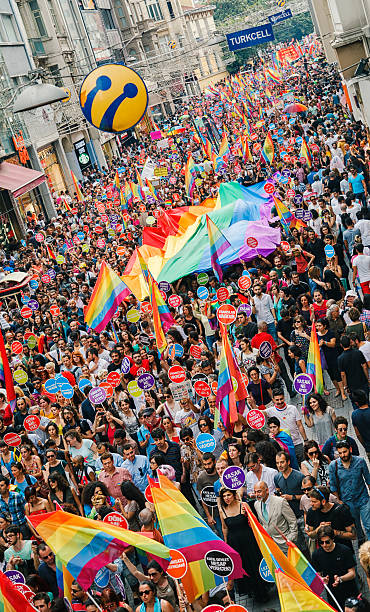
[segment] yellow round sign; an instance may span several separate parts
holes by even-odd
[[[82,111],[87,121],[100,130],[112,133],[120,133],[132,127],[138,123],[146,112],[148,101],[148,94],[146,86],[139,74],[126,66],[112,63],[100,66],[91,71],[85,78],[81,86],[79,98]]]

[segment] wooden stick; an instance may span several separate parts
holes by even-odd
[[[230,605],[232,605],[232,603],[231,599],[230,594],[227,588],[227,583],[225,579],[225,577],[223,577],[223,582],[225,586],[226,594]]]

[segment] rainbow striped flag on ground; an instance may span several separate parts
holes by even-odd
[[[76,177],[72,171],[71,170],[72,179],[73,183],[77,198],[78,201],[81,202],[83,201],[83,196]]]
[[[209,242],[210,246],[211,262],[212,267],[216,277],[221,283],[223,276],[221,265],[219,259],[221,256],[231,245],[223,233],[211,219],[207,214],[206,216],[207,226]]]
[[[195,179],[194,162],[191,153],[189,153],[187,161],[185,167],[185,186],[186,192],[189,198],[191,198],[195,185]]]
[[[335,609],[330,606],[327,602],[311,591],[307,585],[303,585],[290,576],[278,569],[275,576],[281,607],[281,612],[296,612],[301,611],[314,612],[335,612]]]
[[[16,405],[16,396],[14,387],[13,378],[10,367],[8,359],[6,352],[2,331],[0,329],[0,383],[3,388],[5,387],[6,393],[6,397],[7,401],[10,405],[11,411],[14,412]]]
[[[128,288],[116,273],[103,260],[100,270],[94,289],[89,302],[86,308],[84,319],[88,326],[99,333],[104,330],[115,313],[121,303],[130,292]]]
[[[261,155],[265,162],[271,164],[273,163],[274,159],[274,145],[272,137],[270,132],[267,133],[263,147],[261,151]]]
[[[313,382],[314,388],[316,393],[323,394],[324,389],[322,369],[320,350],[318,342],[318,339],[315,325],[313,324],[311,328],[311,335],[309,348],[307,360],[306,372],[311,378]]]
[[[17,590],[12,581],[0,571],[0,612],[35,612],[35,608],[32,606],[21,592]]]
[[[63,511],[55,511],[55,512],[27,517],[30,523],[35,530],[51,549],[60,562],[80,585],[86,590],[90,587],[99,569],[118,558],[129,545],[141,549],[154,556],[161,565],[166,568],[170,559],[170,552],[168,548],[154,540],[146,537],[140,533],[116,527],[104,522],[86,518]],[[18,607],[17,612],[24,609]]]
[[[162,535],[167,547],[181,552],[187,560],[188,568],[185,575],[181,580],[188,599],[190,603],[199,597],[204,593],[222,583],[222,578],[219,578],[207,568],[204,558],[207,552],[215,550],[225,553],[230,556],[234,564],[232,573],[228,579],[241,578],[245,573],[242,567],[240,556],[213,532],[208,525],[189,512],[181,505],[172,499],[168,493],[161,488],[152,487],[151,492]],[[177,495],[182,495],[179,491]]]

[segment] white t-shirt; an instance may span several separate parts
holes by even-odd
[[[180,425],[181,428],[186,427],[190,427],[195,435],[197,431],[197,423],[200,417],[200,413],[196,413],[192,410],[188,411],[182,409],[177,412],[175,418],[175,423]]]
[[[352,266],[356,266],[358,274],[360,281],[360,283],[364,283],[370,281],[370,256],[362,254],[357,256],[353,259]]]
[[[365,245],[370,245],[370,220],[364,219],[360,219],[362,220],[357,221],[354,226],[354,229],[359,229],[359,230],[361,234],[362,243]]]
[[[301,417],[296,407],[292,405],[286,405],[284,409],[279,409],[274,406],[265,410],[265,414],[269,417],[273,416],[278,418],[280,422],[280,426],[282,430],[285,430],[291,435],[294,446],[302,443],[303,439],[299,431],[297,424],[298,421],[301,421]]]
[[[274,481],[274,477],[278,473],[276,469],[272,468],[262,465],[262,472],[260,480],[266,483],[269,489],[270,496],[271,494],[272,496],[276,489]],[[247,495],[254,493],[254,486],[258,483],[258,479],[256,475],[253,471],[248,471],[246,474]]]

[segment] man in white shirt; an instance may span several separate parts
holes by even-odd
[[[314,176],[314,181],[312,184],[312,189],[318,196],[322,195],[323,191],[323,184],[319,177],[319,175],[318,174]]]
[[[255,493],[254,488],[257,483],[262,480],[267,484],[270,494],[273,495],[276,489],[274,481],[274,476],[278,473],[276,469],[263,465],[257,452],[251,452],[247,454],[246,463],[247,469],[246,480],[247,496],[255,499]]]
[[[286,430],[291,436],[294,446],[298,462],[300,463],[304,460],[303,443],[307,441],[307,436],[303,426],[300,414],[295,406],[286,404],[283,391],[276,388],[273,392],[273,398],[274,406],[265,410],[265,418],[274,416],[278,418],[281,424],[281,429]]]
[[[267,331],[277,342],[277,336],[276,329],[277,319],[274,306],[270,295],[262,293],[262,287],[257,284],[253,286],[254,295],[251,299],[253,314],[255,314],[257,319],[257,323],[266,322],[267,326]]]
[[[342,175],[343,177],[341,181],[340,182],[340,187],[341,193],[345,195],[349,192],[350,188],[350,185],[348,179],[348,173],[346,172],[345,171]]]
[[[355,287],[355,282],[357,275],[358,275],[363,294],[370,294],[370,256],[364,254],[364,244],[356,244],[356,248],[358,255],[354,258],[352,263],[353,271],[353,284]]]
[[[370,214],[367,212],[363,213],[361,210],[361,215],[357,215],[359,219],[354,226],[355,231],[357,229],[360,231],[362,244],[366,247],[366,246],[370,246],[370,220],[369,218]]]

